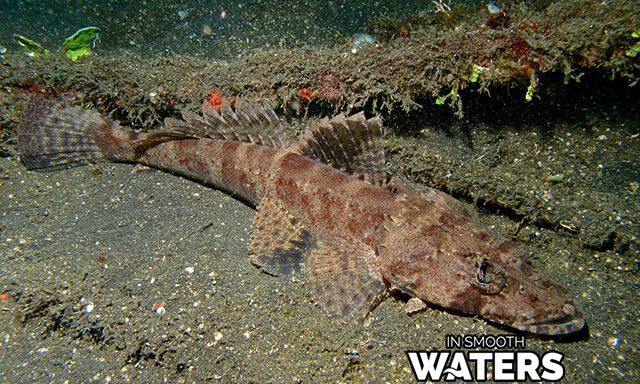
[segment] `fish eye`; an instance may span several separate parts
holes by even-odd
[[[471,285],[482,294],[491,295],[499,293],[504,287],[506,283],[506,280],[503,273],[496,271],[496,268],[485,259],[483,259],[479,262],[474,276],[471,280]]]

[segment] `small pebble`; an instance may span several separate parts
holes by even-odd
[[[165,301],[160,301],[155,303],[152,309],[152,311],[155,311],[160,314],[164,313],[164,305],[166,304]],[[162,312],[161,310],[162,308]]]

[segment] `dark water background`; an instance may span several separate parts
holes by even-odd
[[[17,33],[40,43],[49,50],[55,50],[63,40],[81,27],[94,26],[101,28],[100,39],[96,52],[103,54],[124,49],[149,54],[175,53],[179,54],[208,55],[219,59],[235,57],[246,51],[274,46],[293,47],[307,44],[314,45],[339,43],[352,34],[366,32],[368,25],[381,18],[394,18],[423,13],[433,13],[436,6],[427,0],[391,1],[264,0],[246,1],[242,2],[227,0],[213,2],[193,0],[175,2],[166,0],[150,1],[141,0],[131,1],[12,1],[2,0],[0,4],[0,20],[3,26],[0,30],[0,44],[10,50],[20,49],[12,39],[12,34]]]

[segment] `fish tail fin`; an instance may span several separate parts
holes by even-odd
[[[21,160],[28,169],[33,170],[48,171],[81,164],[104,158],[109,157],[104,144],[105,139],[116,128],[121,129],[118,124],[97,112],[76,106],[69,105],[41,95],[34,95],[29,101],[23,113],[18,129],[18,144],[21,156]]]

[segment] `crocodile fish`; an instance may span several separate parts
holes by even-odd
[[[268,105],[241,103],[216,109],[204,101],[201,115],[185,111],[180,119],[168,118],[160,129],[144,133],[131,131],[97,112],[35,95],[26,106],[19,128],[19,145],[21,160],[28,169],[45,171],[100,159],[141,164],[191,178],[225,191],[257,208],[249,245],[251,262],[270,275],[300,274],[314,301],[336,320],[347,325],[359,324],[389,292],[402,292],[421,304],[478,317],[521,331],[544,335],[559,335],[579,331],[585,324],[584,317],[566,289],[528,261],[515,242],[491,234],[460,201],[441,191],[414,184],[403,178],[387,176],[380,118],[366,118],[363,113],[346,116],[342,114],[312,124],[298,140],[290,141],[274,111]]]

